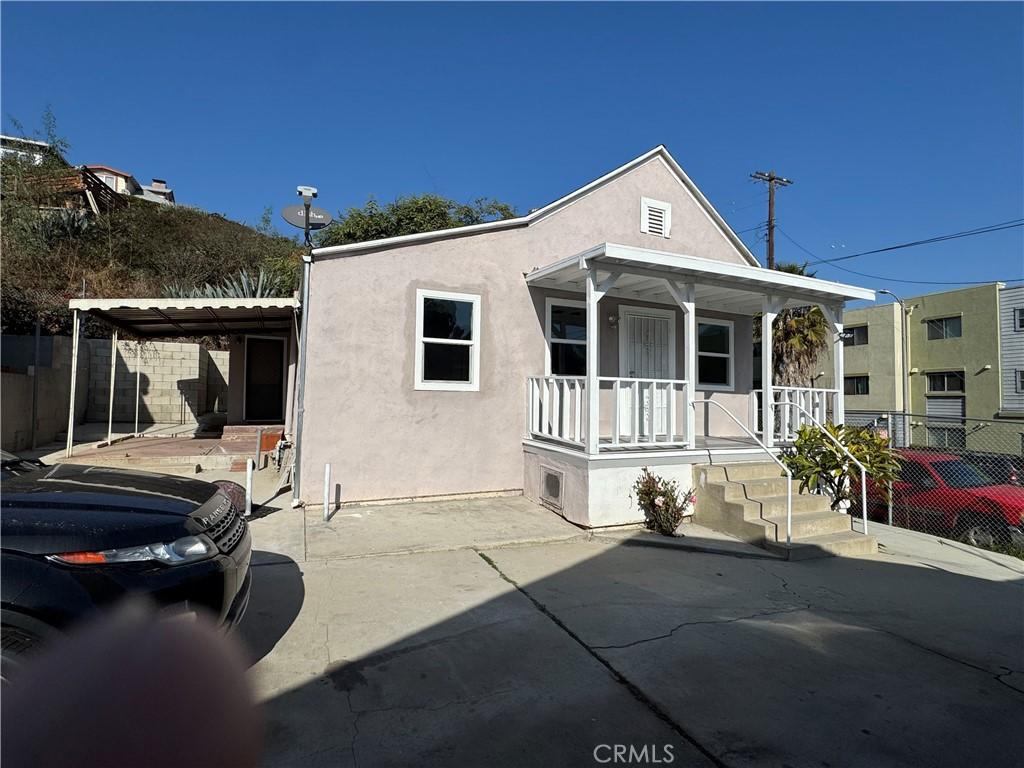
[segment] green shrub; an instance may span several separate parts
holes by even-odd
[[[800,492],[808,490],[825,492],[830,496],[832,509],[837,510],[846,502],[860,497],[860,469],[850,459],[820,428],[807,424],[800,428],[793,446],[784,451],[781,458],[791,471],[794,479],[800,480]],[[854,455],[864,466],[884,499],[888,500],[889,484],[896,479],[899,466],[896,455],[884,437],[867,428],[828,424],[824,428]]]
[[[645,467],[633,487],[640,510],[644,513],[646,527],[658,533],[669,536],[673,535],[686,514],[694,505],[695,495],[691,489],[681,494],[677,481],[664,479],[653,474]]]

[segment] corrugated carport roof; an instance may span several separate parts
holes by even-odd
[[[87,313],[121,330],[136,336],[146,338],[200,336],[285,331],[291,328],[294,314],[300,306],[296,298],[182,299],[143,298],[139,299],[74,299],[69,301],[69,308]]]

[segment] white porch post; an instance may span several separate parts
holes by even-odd
[[[834,366],[834,385],[836,393],[833,409],[833,423],[842,425],[845,421],[845,407],[843,326],[843,308],[822,305],[822,310],[831,327],[834,336],[832,353]]]
[[[597,454],[599,449],[599,346],[600,326],[598,308],[599,296],[596,268],[592,267],[587,272],[586,293],[586,376],[587,410],[586,449],[587,454]]]
[[[599,403],[600,395],[598,382],[600,357],[600,316],[598,310],[599,301],[614,285],[621,273],[613,272],[602,282],[598,283],[596,266],[589,266],[587,271],[586,294],[586,320],[587,324],[586,347],[587,430],[585,446],[587,454],[597,454],[599,450]]]
[[[683,377],[686,381],[684,411],[685,441],[691,449],[695,447],[695,426],[697,415],[694,407],[697,378],[697,326],[695,314],[695,285],[691,283],[679,284],[666,280],[669,291],[684,313],[684,372]]]
[[[75,406],[77,383],[77,368],[79,348],[79,334],[80,326],[79,311],[74,309],[73,316],[72,349],[70,395],[67,435],[65,457],[71,457],[73,449],[73,437],[75,422]]]
[[[112,419],[114,395],[115,384],[117,349],[117,340],[118,336],[116,328],[112,333],[111,342],[111,355],[110,378],[108,409],[108,435],[107,442],[109,446],[112,439]]]
[[[781,307],[782,302],[776,297],[770,294],[764,296],[761,322],[762,366],[761,378],[762,384],[762,401],[761,406],[762,428],[762,441],[768,447],[772,447],[774,443],[773,371],[773,323]]]

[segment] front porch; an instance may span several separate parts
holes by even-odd
[[[836,346],[842,343],[842,308],[847,299],[873,299],[871,290],[761,268],[606,243],[525,275],[536,305],[543,308],[547,360],[544,374],[527,378],[524,447],[527,454],[525,489],[545,502],[584,525],[611,525],[636,521],[638,514],[630,498],[630,487],[642,465],[678,481],[682,489],[692,487],[694,464],[770,460],[804,423],[844,421],[842,350],[833,355],[835,388],[781,386],[773,383],[772,329],[781,310],[818,306],[827,318]],[[754,324],[760,328],[760,367],[754,371]],[[559,499],[553,503],[549,491],[557,484]],[[770,397],[764,397],[761,382],[769,382]],[[565,493],[575,493],[586,500],[566,500]]]

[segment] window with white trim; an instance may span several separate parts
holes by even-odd
[[[1016,393],[1024,393],[1024,369],[1019,369],[1015,371],[1015,375]]]
[[[734,389],[733,322],[724,320],[697,320],[697,385],[701,388],[709,390],[730,390]]]
[[[546,302],[546,336],[548,344],[548,371],[549,375],[570,376],[586,376],[586,303],[578,301],[548,298]]]
[[[652,235],[666,238],[670,238],[672,212],[670,203],[643,197],[641,201],[641,232]]]
[[[480,338],[480,296],[476,295],[417,289],[415,370],[415,390],[428,390],[479,391]]]

